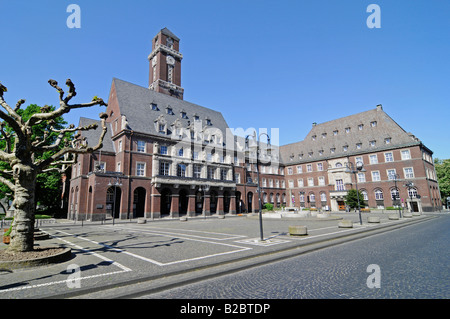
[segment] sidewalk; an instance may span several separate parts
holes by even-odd
[[[380,233],[433,218],[433,215],[425,215],[389,221],[387,213],[363,213],[363,225],[359,225],[359,216],[355,213],[337,213],[325,218],[263,218],[263,233],[264,241],[260,241],[259,216],[226,216],[223,220],[213,216],[206,218],[189,218],[186,222],[178,219],[149,221],[145,224],[137,224],[136,220],[109,222],[103,225],[99,222],[86,222],[59,221],[55,224],[41,225],[40,228],[51,235],[52,239],[36,242],[42,246],[64,246],[72,248],[73,258],[67,262],[34,269],[25,269],[12,272],[0,272],[0,298],[112,298],[123,297],[130,298],[144,292],[154,291],[167,287],[239,270],[308,252],[312,250],[327,247],[373,234]],[[302,225],[307,227],[308,236],[290,236],[287,229],[291,225]],[[353,220],[353,228],[341,228],[337,226],[341,218]],[[380,223],[375,224],[367,223],[367,216],[380,216]],[[72,274],[71,265],[79,270],[77,278]],[[68,286],[78,278],[74,289]]]

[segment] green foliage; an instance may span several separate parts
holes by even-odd
[[[274,205],[270,203],[265,203],[264,205],[264,209],[266,209],[270,211],[273,211]]]
[[[446,198],[450,196],[450,159],[446,159],[442,160],[435,158],[434,161],[435,169],[439,186],[439,187],[441,194],[441,198],[444,203],[446,203]]]
[[[366,206],[366,204],[364,200],[363,194],[359,191],[358,192],[354,189],[350,189],[347,194],[345,198],[345,201],[348,206],[352,209],[357,208],[358,206],[358,194],[359,196],[360,207],[362,208]]]
[[[61,195],[60,191],[61,187],[61,180],[60,173],[56,172],[49,172],[45,173],[37,174],[36,189],[36,204],[50,208],[58,208],[60,203],[59,199]],[[44,121],[41,123],[33,126],[32,139],[35,140],[44,140],[44,135],[46,141],[45,145],[51,145],[56,141],[59,133],[51,131],[51,127],[56,130],[60,130],[64,128],[67,123],[62,117],[59,117],[51,121]],[[52,106],[46,106],[42,108],[35,104],[32,104],[24,109],[17,110],[17,112],[22,118],[25,123],[33,114],[43,112],[41,111],[50,112],[56,109]],[[13,199],[13,194],[9,188],[4,184],[0,184],[0,198],[8,197],[9,201]],[[35,153],[35,159],[48,159],[55,151],[45,151],[47,152]],[[0,162],[0,170],[10,170],[11,168],[7,162]],[[0,140],[0,149],[5,149],[6,145],[4,140]],[[5,124],[4,131],[11,134],[11,128]],[[66,138],[71,139],[72,137],[72,133],[66,133]],[[64,147],[64,143],[61,143],[60,148]],[[12,140],[12,145],[15,145]]]

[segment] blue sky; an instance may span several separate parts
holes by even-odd
[[[147,57],[151,50],[151,40],[161,28],[167,27],[181,39],[182,67],[182,85],[185,90],[185,100],[222,112],[230,127],[279,128],[279,144],[288,144],[304,139],[314,122],[320,123],[375,108],[378,103],[404,129],[414,134],[441,159],[450,158],[450,130],[446,127],[450,119],[449,103],[450,47],[450,0],[369,0],[310,0],[306,1],[226,0],[174,0],[170,1],[128,0],[72,0],[8,1],[0,0],[0,81],[9,88],[4,98],[13,106],[19,98],[25,98],[28,103],[58,105],[57,93],[46,82],[51,78],[57,80],[63,88],[66,79],[71,78],[77,88],[76,102],[86,102],[96,95],[107,100],[113,76],[147,88],[149,67]],[[67,5],[77,3],[81,9],[81,29],[67,28]],[[368,29],[366,7],[372,3],[378,4],[381,10],[381,28]],[[65,117],[68,122],[77,124],[80,116],[96,118],[105,108],[94,107],[71,112]]]

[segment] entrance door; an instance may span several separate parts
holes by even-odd
[[[343,201],[339,201],[339,200],[337,201],[338,205],[338,210],[341,211],[345,211],[345,202]]]
[[[134,197],[133,204],[133,214],[135,218],[142,217],[144,217],[145,203],[146,191],[143,187],[139,187],[135,189],[133,199]]]
[[[185,215],[187,214],[188,200],[188,192],[185,190],[183,189],[179,191],[179,215]]]
[[[169,215],[170,213],[172,194],[170,190],[168,189],[166,189],[162,191],[161,196],[161,205],[160,210],[161,208],[161,216],[165,215]]]

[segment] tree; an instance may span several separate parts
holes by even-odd
[[[60,210],[61,203],[57,200],[61,194],[61,173],[56,171],[41,173],[37,175],[35,203],[41,207],[45,207],[53,212]],[[52,131],[52,129],[61,130],[68,124],[61,116],[54,119],[52,124],[44,122],[34,126],[32,139],[35,140],[37,139],[42,140],[46,136],[48,143],[52,144],[57,140],[59,133]],[[33,114],[40,112],[41,108],[35,104],[31,104],[25,109],[21,109],[17,110],[17,114],[22,117],[23,121],[28,121]],[[10,189],[6,185],[2,184],[0,186],[0,199],[7,197],[12,202],[13,195]],[[10,169],[9,163],[1,162],[0,165],[4,171]],[[3,128],[6,134],[11,134],[12,131],[10,127],[6,124]],[[46,157],[48,152],[44,152],[43,154],[35,154],[35,157],[41,159]],[[73,138],[74,133],[69,132],[65,134],[65,138],[69,139]],[[6,141],[3,138],[0,142],[0,149],[4,149]],[[54,107],[50,105],[50,111],[55,111]],[[59,150],[64,146],[60,145]]]
[[[58,85],[58,81],[52,80],[48,81],[51,86],[56,89],[59,94],[59,107],[54,110],[46,105],[40,109],[40,113],[33,113],[27,120],[19,114],[20,107],[26,100],[20,99],[14,108],[10,107],[5,101],[3,95],[8,89],[0,83],[0,105],[5,109],[6,113],[0,109],[0,135],[4,143],[0,151],[0,161],[7,163],[0,168],[0,182],[8,187],[13,194],[14,218],[12,226],[10,245],[8,249],[14,251],[32,251],[34,244],[34,228],[35,196],[37,175],[46,172],[63,170],[66,166],[75,163],[76,155],[92,152],[101,148],[107,130],[106,125],[107,113],[100,113],[102,129],[98,143],[93,147],[89,147],[78,133],[72,141],[67,138],[66,133],[91,130],[98,128],[97,124],[81,127],[70,126],[66,128],[59,129],[55,128],[55,120],[73,109],[82,108],[98,105],[108,105],[101,99],[95,96],[91,102],[79,104],[68,104],[76,94],[75,86],[69,78],[65,83],[69,87],[68,94],[64,97],[65,93]],[[43,138],[39,138],[37,132],[42,124],[49,125],[50,130],[43,133]],[[52,140],[52,133],[56,133],[56,139]],[[7,125],[10,131],[4,129]]]
[[[443,160],[436,158],[434,160],[435,169],[439,186],[442,201],[446,203],[447,205],[447,201],[446,198],[450,196],[450,159],[445,159]]]
[[[359,195],[359,199],[360,207],[362,208],[366,206],[365,202],[364,201],[364,197],[360,190],[358,192],[354,189],[350,189],[347,194],[345,198],[346,204],[352,209],[357,208],[358,206],[358,197]]]

